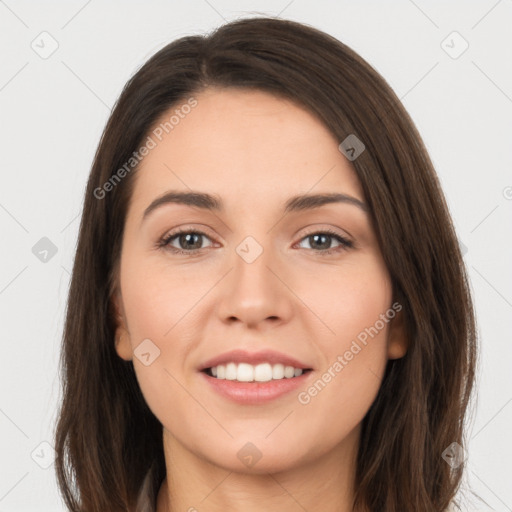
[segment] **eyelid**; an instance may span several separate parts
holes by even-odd
[[[164,239],[183,233],[187,233],[192,232],[196,233],[201,234],[212,239],[213,238],[219,238],[218,235],[213,235],[212,231],[207,227],[203,225],[199,224],[190,225],[186,224],[166,231],[164,235],[159,239]]]
[[[320,226],[317,224],[304,227],[303,229],[306,231],[299,231],[301,239],[307,236],[318,233],[327,233],[341,237],[352,242],[354,241],[353,237],[346,231],[340,228],[329,225]]]

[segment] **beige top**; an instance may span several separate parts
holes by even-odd
[[[144,480],[140,490],[138,499],[136,507],[136,512],[156,512],[156,501],[157,497],[152,491],[151,480],[152,470],[150,469],[147,474]]]

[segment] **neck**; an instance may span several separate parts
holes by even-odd
[[[352,510],[352,502],[354,494],[354,481],[359,432],[359,428],[354,429],[338,446],[309,462],[299,463],[287,470],[278,472],[250,473],[236,472],[211,463],[191,452],[186,448],[164,428],[163,433],[165,458],[167,475],[162,484],[157,499],[157,512],[168,512],[204,510],[210,512],[219,512],[227,510],[244,510],[244,512],[255,512],[263,510],[267,512],[288,512],[303,510],[329,512],[347,512]]]

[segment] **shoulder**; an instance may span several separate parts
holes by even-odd
[[[138,498],[136,506],[136,512],[156,512],[156,497],[153,491],[152,484],[152,470],[150,469],[147,473],[139,492]]]

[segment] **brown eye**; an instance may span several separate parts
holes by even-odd
[[[160,242],[159,246],[168,249],[172,252],[183,254],[192,254],[204,248],[202,243],[204,238],[208,238],[209,239],[205,233],[198,231],[187,231],[183,230],[169,234]]]
[[[349,249],[353,247],[353,243],[349,240],[343,237],[337,233],[329,230],[321,231],[308,234],[301,240],[307,240],[310,246],[310,249],[321,254],[329,254]],[[336,247],[332,248],[331,246],[333,239],[340,244]]]

